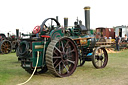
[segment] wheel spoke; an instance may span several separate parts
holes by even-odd
[[[95,53],[95,56],[99,56],[99,54],[97,53]]]
[[[100,55],[101,50],[99,48],[97,51],[98,56],[99,55]]]
[[[102,67],[104,62],[101,60],[101,67]]]
[[[60,65],[59,63],[59,72],[61,75],[61,70]]]
[[[72,58],[74,56],[70,55],[70,57],[68,54],[67,58]]]
[[[63,62],[62,62],[65,69],[66,69],[67,73],[69,73],[68,69],[67,68]]]
[[[55,51],[54,49],[53,53],[58,56],[58,55]]]
[[[102,49],[101,48],[101,57],[104,53]]]
[[[57,58],[54,62],[55,65],[58,60]]]
[[[98,60],[98,67],[100,67],[100,60]]]
[[[9,48],[7,48],[7,50],[12,50]]]
[[[55,68],[59,67],[57,66],[63,61],[59,61],[59,62],[55,67]]]
[[[64,66],[62,64],[61,69],[61,73],[63,73]]]
[[[55,48],[57,51],[61,53],[60,49],[58,49],[55,45]]]
[[[69,54],[75,51],[74,49],[70,51],[65,54]]]
[[[8,53],[7,49],[6,51],[5,49],[5,53]]]
[[[2,46],[2,48],[5,48],[5,46]]]
[[[66,51],[66,55],[68,52],[68,48]]]
[[[65,52],[64,47],[63,41],[61,41],[63,52],[64,53]]]
[[[102,52],[100,56],[103,56],[104,52],[103,54]]]
[[[69,63],[75,64],[75,61],[74,61],[68,59],[65,61],[71,62]]]
[[[67,41],[65,45],[65,49],[67,45],[68,45],[69,41]]]
[[[70,67],[69,64],[70,65],[68,61],[68,67],[69,69]]]
[[[97,63],[100,61],[98,60],[96,61],[94,62]]]
[[[98,60],[94,63],[96,63],[98,67],[102,67],[104,62],[102,60]]]
[[[2,46],[5,46],[5,44],[2,44]]]
[[[61,56],[55,56],[52,58],[61,58]]]

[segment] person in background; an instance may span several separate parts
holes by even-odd
[[[105,35],[104,37],[105,41],[107,38]]]
[[[125,33],[124,41],[127,42],[127,35]]]
[[[119,46],[120,40],[119,36],[116,35],[115,38],[116,46],[116,50],[119,51]]]

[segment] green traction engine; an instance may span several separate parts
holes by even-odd
[[[96,42],[95,37],[90,30],[90,7],[86,7],[84,8],[85,12],[85,25],[86,26],[82,25],[82,21],[76,20],[78,21],[74,22],[74,27],[68,28],[68,18],[64,18],[64,27],[61,27],[60,23],[58,21],[58,17],[57,19],[51,18],[45,19],[40,26],[36,26],[33,30],[32,34],[21,34],[24,36],[29,36],[29,38],[25,38],[21,39],[21,41],[17,49],[17,55],[21,62],[21,67],[26,71],[31,74],[36,66],[37,58],[38,56],[39,58],[37,68],[35,74],[38,74],[46,72],[48,70],[54,75],[60,77],[66,77],[72,75],[75,70],[77,66],[82,66],[85,62],[86,61],[92,61],[93,64],[95,68],[104,68],[107,64],[108,60],[108,56],[107,52],[104,47],[97,47],[95,46]]]

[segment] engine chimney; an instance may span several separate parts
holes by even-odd
[[[68,18],[64,18],[64,28],[67,29],[68,27]]]
[[[16,38],[19,39],[19,29],[16,29]]]
[[[84,7],[85,13],[85,26],[89,32],[90,28],[90,7],[88,6],[86,7]]]

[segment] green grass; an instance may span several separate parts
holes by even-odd
[[[59,78],[52,75],[49,71],[44,74],[38,75],[34,75],[34,77],[26,84],[24,85],[128,85],[128,50],[126,50],[119,53],[113,53],[115,54],[110,53],[109,56],[109,61],[107,67],[106,67],[102,69],[95,69],[92,64],[91,62],[85,62],[84,66],[80,67],[77,67],[76,71],[71,76],[63,78]],[[27,80],[30,76],[30,74],[29,74],[23,70],[20,66],[20,62],[17,61],[17,57],[16,57],[15,53],[10,53],[12,54],[3,54],[5,55],[0,54],[0,85],[15,85],[23,82]]]

